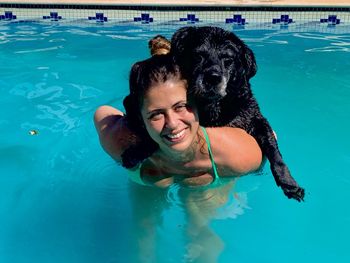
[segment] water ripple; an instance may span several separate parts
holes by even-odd
[[[29,41],[37,41],[44,40],[44,38],[26,38],[20,37],[22,38],[12,38],[13,41],[24,41],[22,42]]]
[[[56,39],[52,39],[48,41],[53,43],[57,42],[64,42],[67,40],[63,38],[58,38]]]
[[[79,91],[79,99],[94,98],[98,97],[101,93],[102,95],[102,91],[91,86],[83,85],[79,84],[69,83],[69,85],[75,88]]]
[[[61,49],[64,47],[62,46],[54,46],[56,47],[51,47],[38,49],[26,50],[19,51],[13,52],[16,54],[32,53],[37,52],[42,52],[56,50]]]
[[[209,219],[225,219],[229,218],[233,219],[240,215],[243,215],[246,209],[251,209],[248,204],[248,192],[240,191],[242,192],[237,192],[234,188],[235,180],[231,180],[220,186],[203,190],[191,188],[184,188],[176,184],[170,187],[167,193],[166,199],[168,203],[180,209],[190,216],[196,216]]]
[[[306,49],[305,51],[308,52],[350,52],[350,48],[338,46],[328,46],[319,48]]]
[[[132,40],[137,40],[142,39],[141,37],[137,37],[137,36],[134,37],[122,35],[106,35],[106,36],[111,38],[113,39],[117,39]]]
[[[78,29],[70,29],[66,31],[66,32],[76,35],[92,36],[101,36],[101,34],[99,34],[91,32]]]

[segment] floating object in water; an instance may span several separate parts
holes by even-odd
[[[30,130],[29,133],[30,135],[35,136],[33,135],[38,135],[38,131],[36,130]]]

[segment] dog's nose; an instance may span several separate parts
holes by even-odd
[[[220,74],[216,72],[212,72],[205,75],[205,82],[206,82],[211,85],[218,85],[221,81],[222,78]]]

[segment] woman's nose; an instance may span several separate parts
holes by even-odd
[[[171,112],[170,112],[166,114],[165,123],[166,127],[170,128],[171,129],[175,129],[177,127],[178,119],[175,113]]]

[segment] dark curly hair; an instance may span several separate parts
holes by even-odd
[[[143,99],[146,93],[154,84],[163,83],[170,79],[179,80],[183,80],[178,66],[174,62],[173,57],[169,54],[165,54],[161,55],[155,55],[148,59],[136,63],[132,66],[129,79],[129,84],[130,94],[126,96],[123,102],[126,113],[126,119],[128,127],[135,133],[137,140],[131,143],[129,147],[122,153],[122,165],[127,168],[133,168],[150,156],[159,148],[158,144],[152,140],[147,131],[141,115],[141,108],[143,104]]]

